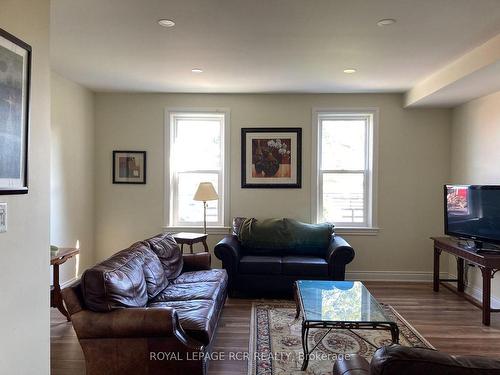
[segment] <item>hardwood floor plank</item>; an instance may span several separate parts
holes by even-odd
[[[437,349],[452,354],[482,355],[500,358],[500,313],[492,314],[491,327],[481,325],[481,310],[445,288],[438,293],[433,292],[431,283],[387,282],[366,282],[365,284],[371,292],[380,302],[392,305],[395,309]],[[56,309],[51,309],[51,375],[85,375],[84,357],[72,326]],[[249,342],[251,305],[253,301],[248,299],[229,299],[224,308],[214,342],[214,351],[230,352],[247,351]],[[209,369],[209,375],[247,374],[247,364],[246,360],[236,361],[211,361]]]

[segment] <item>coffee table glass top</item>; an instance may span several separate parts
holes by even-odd
[[[379,304],[362,283],[358,281],[330,281],[308,280],[298,280],[297,284],[299,297],[303,314],[306,321],[324,322],[394,322],[386,316],[386,315]]]

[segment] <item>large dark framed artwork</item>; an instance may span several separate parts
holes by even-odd
[[[241,143],[242,147],[241,160],[241,188],[301,188],[301,148],[302,128],[243,128],[241,132]]]
[[[146,184],[146,151],[113,151],[113,184]]]
[[[0,28],[0,194],[28,194],[28,142],[30,99],[31,49],[29,45],[4,30]]]

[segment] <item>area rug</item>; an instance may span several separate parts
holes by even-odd
[[[307,370],[302,373],[301,368],[303,357],[301,338],[301,329],[302,317],[295,319],[295,306],[293,302],[286,301],[284,302],[254,302],[252,308],[249,355],[248,375],[275,375],[312,374],[316,375],[331,374],[335,359],[348,354],[358,354],[370,361],[377,348],[391,343],[391,336],[389,331],[375,330],[333,330],[321,340],[327,330],[320,329],[311,329],[309,333],[309,349],[318,344],[311,357]],[[400,330],[400,344],[406,346],[434,348],[420,334],[389,305],[381,305],[387,315],[396,321]]]

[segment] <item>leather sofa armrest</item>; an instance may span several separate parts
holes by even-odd
[[[328,263],[328,267],[329,275],[335,280],[344,280],[345,276],[345,266],[351,262],[354,258],[355,254],[354,250],[345,239],[338,235],[334,235],[331,240],[330,245],[327,251],[326,258]]]
[[[214,254],[215,252],[216,257],[222,261],[224,267],[227,271],[229,276],[237,272],[238,265],[241,257],[241,245],[236,235],[231,235],[223,238],[215,247]]]
[[[395,374],[416,375],[424,374],[445,373],[452,373],[455,375],[487,375],[500,373],[500,360],[496,359],[476,356],[454,356],[431,349],[425,348],[406,347],[399,345],[389,345],[378,349],[375,353],[370,366],[370,375]]]
[[[179,322],[178,316],[174,308],[168,307],[155,307],[153,308],[125,308],[103,313],[94,312],[89,310],[82,310],[71,316],[73,325],[79,339],[139,338],[155,338],[175,337],[186,346],[195,350],[202,350],[204,345],[186,335]]]
[[[203,270],[207,270],[211,269],[211,254],[208,252],[200,252],[202,253],[188,254],[183,254],[183,261],[184,263],[182,272],[195,271]]]
[[[370,370],[370,366],[367,360],[359,355],[353,354],[337,360],[336,361],[333,367],[333,375],[368,375]]]

